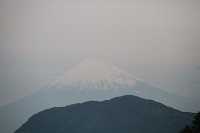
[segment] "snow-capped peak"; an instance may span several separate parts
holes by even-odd
[[[48,86],[47,89],[50,88],[55,90],[64,89],[77,89],[81,90],[86,89],[107,89],[126,88],[131,87],[135,85],[138,81],[133,77],[129,74],[120,69],[112,64],[102,60],[87,59],[65,74]]]

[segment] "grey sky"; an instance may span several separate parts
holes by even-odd
[[[146,0],[131,1],[127,0],[123,1],[115,0],[106,1],[88,0],[67,1],[61,0],[50,1],[24,0],[1,0],[0,3],[0,89],[0,105],[5,103],[5,101],[12,101],[25,96],[37,90],[46,85],[63,73],[87,58],[98,58],[107,60],[128,72],[134,76],[140,78],[165,90],[192,97],[200,98],[200,56],[199,52],[200,48],[200,4],[199,0]]]

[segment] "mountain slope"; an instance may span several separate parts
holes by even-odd
[[[124,96],[101,102],[97,102],[93,101],[80,104],[76,104],[64,107],[54,108],[48,109],[32,116],[23,126],[18,129],[15,133],[42,133],[46,132],[51,133],[66,133],[64,132],[73,133],[123,133],[142,133],[146,132],[151,133],[173,133],[177,132],[187,124],[190,124],[194,114],[190,113],[184,113],[161,104],[150,100],[146,100],[141,98],[128,95],[130,96]]]

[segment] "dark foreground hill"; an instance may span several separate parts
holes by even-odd
[[[154,101],[144,99],[134,96],[126,95],[128,96],[124,96],[115,98],[101,102],[92,101],[79,104],[76,104],[64,107],[59,107],[48,109],[34,115],[24,124],[17,130],[16,129],[15,133],[177,133],[181,129],[187,124],[190,124],[195,114],[191,113],[184,113]]]

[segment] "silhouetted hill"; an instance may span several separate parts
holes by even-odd
[[[160,103],[150,100],[143,99],[135,96],[126,95],[128,96],[124,96],[115,98],[101,102],[93,101],[83,103],[79,104],[70,105],[65,107],[59,107],[48,109],[34,115],[14,133],[173,133],[177,132],[181,129],[187,124],[189,125],[195,114],[191,113],[185,113],[166,106]]]

